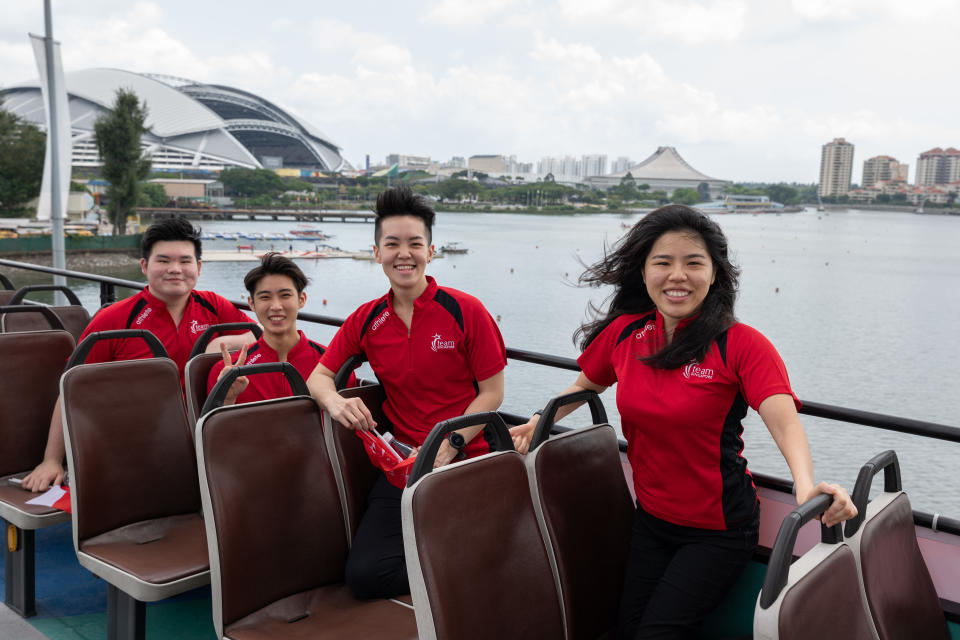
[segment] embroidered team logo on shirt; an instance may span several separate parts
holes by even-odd
[[[712,380],[714,376],[714,370],[709,368],[701,367],[697,362],[692,362],[684,367],[683,372],[684,378],[689,379],[697,378],[707,380]]]
[[[259,360],[262,355],[262,353],[256,353],[246,361],[246,364],[252,364]]]
[[[438,352],[442,350],[450,350],[455,349],[455,340],[443,340],[439,333],[433,336],[431,343],[431,351]]]
[[[193,334],[199,333],[209,328],[210,324],[201,324],[195,320],[191,320],[190,325],[190,332]]]
[[[152,311],[152,307],[148,306],[136,317],[135,324],[139,326],[145,321]]]

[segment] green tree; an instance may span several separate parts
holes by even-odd
[[[159,184],[151,182],[145,182],[140,185],[140,190],[137,202],[137,206],[142,207],[164,207],[169,203],[170,199],[163,187]]]
[[[127,217],[137,203],[141,182],[150,173],[151,159],[141,153],[141,137],[146,130],[145,123],[148,113],[147,108],[132,91],[121,88],[117,90],[115,101],[110,112],[99,117],[94,125],[94,139],[103,165],[102,174],[110,184],[107,190],[107,209],[114,224],[114,234],[121,235],[125,234]]]
[[[45,153],[46,135],[36,127],[4,109],[0,100],[0,212],[7,216],[22,214],[24,204],[40,194]]]
[[[700,197],[696,189],[688,188],[677,188],[673,193],[672,200],[676,203],[687,205],[694,205],[700,201]]]
[[[773,201],[788,205],[799,203],[799,194],[798,190],[785,184],[775,184],[764,187],[764,193]]]
[[[221,172],[220,179],[224,186],[226,194],[232,196],[242,196],[248,198],[263,196],[273,197],[286,189],[282,178],[273,171],[264,169],[231,168]]]

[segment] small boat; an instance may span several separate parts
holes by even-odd
[[[460,242],[450,242],[445,244],[440,247],[439,251],[445,254],[465,254],[469,251],[465,246],[464,248]]]
[[[331,237],[318,230],[308,229],[296,229],[289,232],[295,239],[302,240],[326,240]]]

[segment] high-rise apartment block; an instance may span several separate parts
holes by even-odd
[[[862,188],[868,188],[873,186],[880,182],[889,182],[898,181],[907,182],[909,165],[900,163],[895,159],[889,156],[882,155],[871,158],[864,162],[862,182]]]
[[[846,195],[850,188],[853,163],[854,145],[843,138],[837,138],[832,141],[823,145],[821,160],[820,181],[818,193],[821,197]]]
[[[615,173],[624,172],[628,170],[632,164],[630,158],[625,156],[620,156],[613,162],[612,166],[611,173]]]
[[[579,177],[583,178],[595,176],[601,176],[606,174],[607,162],[607,155],[584,155],[581,159],[581,172]]]
[[[951,147],[945,150],[938,147],[920,154],[917,162],[916,177],[916,183],[918,187],[924,186],[945,185],[960,181],[960,150]]]

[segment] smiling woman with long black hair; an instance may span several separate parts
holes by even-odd
[[[583,352],[578,361],[582,372],[566,393],[588,389],[600,393],[617,383],[616,399],[632,469],[637,509],[620,606],[618,638],[693,638],[706,616],[718,605],[753,554],[758,538],[759,502],[743,452],[742,421],[749,407],[757,410],[790,467],[799,504],[823,492],[834,496],[834,502],[821,518],[829,526],[857,515],[847,491],[835,484],[815,483],[808,441],[798,415],[799,401],[791,389],[785,366],[771,343],[756,330],[735,320],[734,309],[739,272],[728,258],[727,241],[719,225],[697,210],[678,204],[656,209],[637,223],[599,262],[587,268],[579,282],[593,286],[612,285],[615,289],[608,308],[575,332]],[[539,416],[534,415],[529,422],[512,430],[518,451],[526,451]],[[557,411],[557,420],[570,413],[578,405],[568,405]]]

